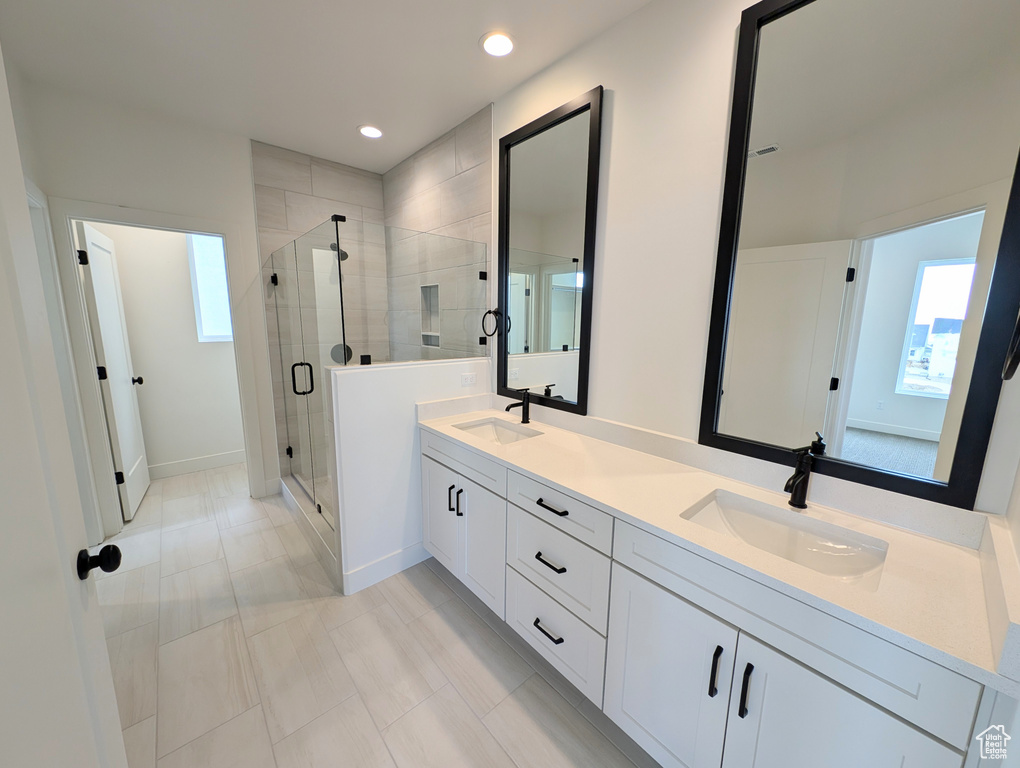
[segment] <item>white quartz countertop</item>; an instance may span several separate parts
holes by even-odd
[[[996,673],[979,552],[810,503],[805,514],[888,542],[888,551],[877,587],[827,576],[685,519],[682,514],[718,488],[787,509],[788,496],[691,468],[668,460],[533,421],[530,426],[543,434],[505,445],[475,437],[453,425],[490,417],[520,422],[502,411],[484,410],[420,422],[422,427],[470,448],[511,469],[552,486],[640,528],[791,597],[977,681],[1016,696],[1020,685]]]

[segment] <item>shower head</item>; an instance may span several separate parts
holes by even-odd
[[[336,243],[331,243],[330,247],[334,252],[339,251],[339,255],[340,261],[345,261],[349,258],[349,254],[345,251],[340,249]]]

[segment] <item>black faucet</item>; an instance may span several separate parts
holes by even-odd
[[[516,403],[512,403],[505,408],[507,412],[516,407],[522,407],[522,424],[526,424],[530,423],[530,390],[526,388],[524,389],[516,390],[522,397],[521,401]]]
[[[795,450],[796,461],[795,472],[787,481],[783,490],[792,494],[788,505],[797,509],[806,509],[807,505],[806,501],[810,475],[815,457],[823,456],[825,451],[825,443],[820,433],[816,432],[817,439],[808,446]]]

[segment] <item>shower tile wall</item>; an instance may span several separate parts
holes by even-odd
[[[337,214],[346,215],[350,227],[361,227],[364,222],[381,225],[384,218],[382,176],[254,141],[251,144],[260,253],[263,270],[263,283],[267,290],[286,290],[282,285],[272,289],[269,278],[274,269],[268,262],[272,253]],[[387,284],[385,246],[379,243],[357,248],[344,263],[344,274],[350,282],[349,292],[379,301],[377,322],[372,323],[365,312],[352,311],[346,315],[347,341],[356,356],[371,353],[376,360],[388,360],[388,334],[383,322]],[[278,441],[283,473],[288,474],[289,463],[285,453],[289,441],[285,416],[284,386],[289,386],[276,342],[280,333],[279,322],[290,322],[288,313],[281,314],[279,321],[272,302],[266,302]],[[310,338],[320,335],[326,340],[319,348],[318,368],[335,363],[330,356],[332,345],[340,343],[339,318],[328,317],[330,302],[316,301],[316,308],[304,314],[305,335]],[[302,259],[301,266],[328,276],[326,280],[309,280],[310,275],[296,275],[303,285],[336,285],[336,262],[326,254],[319,254],[315,259]],[[314,424],[327,418],[323,410],[329,407],[328,387],[323,387],[320,397],[310,400]],[[325,430],[313,430],[315,456],[326,456]],[[336,326],[336,334],[320,331]],[[316,475],[323,477],[324,468],[316,468]],[[297,414],[289,413],[292,423]]]
[[[473,244],[402,232],[408,230],[486,243],[486,261],[491,251],[492,199],[492,117],[491,104],[383,175],[385,222],[390,228],[387,253],[388,321],[391,360],[439,359],[484,354],[487,349],[478,344],[481,314],[487,309],[488,283],[478,279],[479,270],[491,271],[479,258],[480,249]],[[441,349],[421,347],[421,285],[439,284]]]

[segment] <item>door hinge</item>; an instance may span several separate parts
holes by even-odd
[[[115,481],[117,485],[124,484],[125,480],[124,474],[120,471],[115,471]]]
[[[83,250],[77,250],[77,254],[78,260],[79,265],[88,265],[89,261],[87,251]]]
[[[849,283],[854,282],[856,275],[856,269],[852,267],[848,267],[846,275],[846,282]]]
[[[839,385],[840,381],[839,378],[833,377],[830,379],[829,390],[834,391],[838,390]]]
[[[97,367],[98,380],[107,380],[108,376],[106,367],[102,366]]]
[[[525,297],[529,297],[531,294],[531,290],[530,288],[526,288],[524,293]]]
[[[485,281],[483,280],[487,280],[487,271],[479,271],[479,279]]]
[[[278,285],[279,281],[277,273],[273,273],[270,278],[270,282],[274,285]]]
[[[293,458],[293,449],[291,446],[287,446],[286,450],[286,454],[289,458]]]

